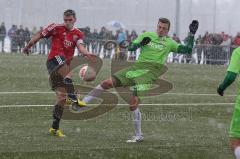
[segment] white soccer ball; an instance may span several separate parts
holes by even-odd
[[[79,76],[82,80],[86,81],[90,82],[88,81],[93,81],[96,77],[96,73],[92,67],[90,66],[84,66],[80,68],[79,72]]]

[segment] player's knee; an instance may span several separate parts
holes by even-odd
[[[109,89],[113,87],[113,84],[111,79],[106,79],[108,80],[104,80],[101,84],[102,88],[105,89]]]
[[[62,65],[57,71],[57,73],[61,75],[63,77],[65,77],[71,74],[70,71],[70,69],[68,65],[66,64]]]
[[[129,107],[131,111],[133,111],[137,109],[139,104],[139,98],[136,96],[132,96],[129,103],[130,105],[130,107]]]
[[[233,139],[230,141],[230,145],[229,145],[232,151],[236,151],[234,150],[238,147],[240,147],[240,140],[238,139]]]
[[[130,105],[129,109],[131,110],[129,111],[134,111],[139,107],[135,105],[133,106]]]
[[[65,102],[67,97],[66,93],[62,92],[57,92],[56,95],[57,95],[57,99],[58,103],[60,103]]]
[[[59,105],[64,106],[66,102],[66,98],[61,98],[63,99],[57,99],[57,102],[55,102]]]

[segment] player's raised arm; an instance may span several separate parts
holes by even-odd
[[[218,86],[217,91],[218,94],[222,96],[224,95],[224,90],[234,82],[237,76],[237,75],[240,71],[240,47],[236,49],[235,49],[232,55],[230,63],[228,68],[227,73],[222,83]]]
[[[228,70],[224,80],[219,86],[217,90],[217,93],[222,96],[224,95],[224,90],[234,82],[237,76],[237,74],[233,72],[229,71]]]
[[[135,51],[142,46],[146,45],[152,40],[148,37],[142,37],[143,34],[140,36],[132,42],[130,44],[128,47],[128,51]]]
[[[28,43],[23,49],[22,52],[25,54],[29,55],[31,47],[37,43],[42,37],[42,36],[40,32],[38,33],[32,37],[30,41]]]
[[[176,51],[173,51],[181,54],[190,54],[192,53],[192,49],[194,44],[194,36],[198,28],[199,24],[200,23],[196,20],[193,20],[191,24],[189,26],[189,31],[190,31],[185,45],[180,45],[178,46]]]
[[[53,23],[51,24],[44,29],[40,31],[35,35],[33,36],[29,42],[23,49],[23,53],[29,55],[31,47],[37,43],[41,38],[50,38],[48,37],[52,36],[54,29],[55,31],[56,25],[57,24]]]

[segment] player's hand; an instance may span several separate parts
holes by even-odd
[[[151,40],[149,37],[144,37],[142,41],[140,43],[141,46],[147,45]]]
[[[22,51],[24,54],[29,55],[31,50],[30,49],[30,48],[26,46],[26,47],[23,48]]]
[[[221,86],[220,84],[219,87],[217,89],[217,93],[221,96],[225,95],[224,94],[224,90]]]
[[[189,26],[190,33],[195,34],[198,29],[199,23],[197,20],[193,20],[191,24]]]
[[[93,62],[97,61],[96,60],[96,55],[88,53],[87,54],[83,54],[83,58],[84,57],[89,60]]]

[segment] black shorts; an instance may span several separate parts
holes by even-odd
[[[46,64],[49,75],[51,75],[51,73],[52,73],[58,69],[66,63],[65,58],[62,56],[55,56],[55,57],[49,60],[47,60]]]
[[[47,60],[46,64],[49,75],[49,79],[50,85],[52,89],[53,90],[54,90],[58,87],[63,87],[65,86],[64,81],[64,77],[63,77],[59,74],[57,70],[62,66],[65,64],[66,64],[65,58],[62,56],[55,56],[55,57],[49,60]]]

